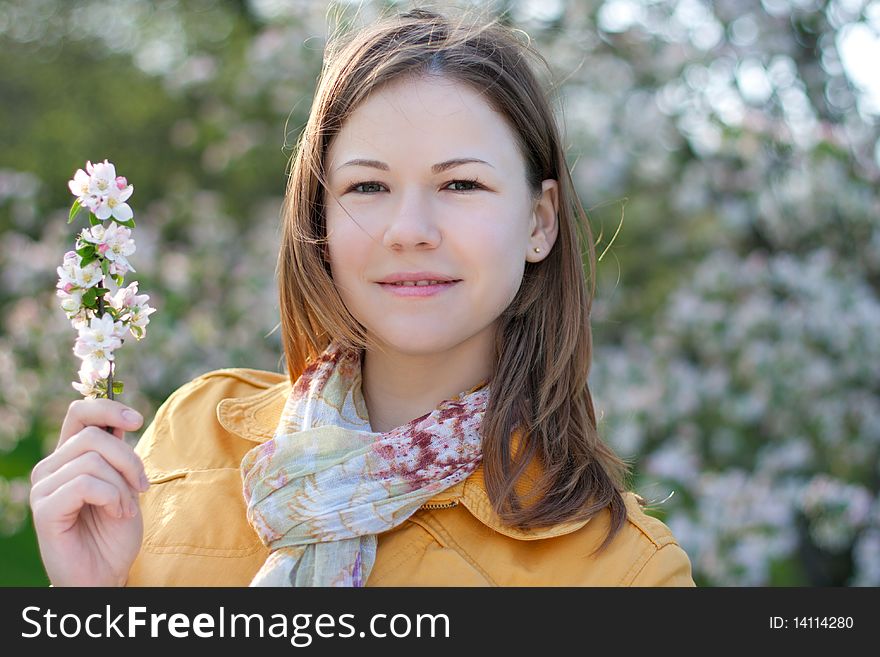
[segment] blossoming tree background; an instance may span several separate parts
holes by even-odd
[[[699,585],[880,585],[880,127],[880,3],[876,0],[547,0],[480,3],[530,35],[556,74],[570,162],[602,251],[622,221],[619,232],[600,265],[593,317],[596,350],[591,382],[604,436],[636,466],[635,489],[663,502],[653,512],[670,524],[691,556]],[[174,387],[212,368],[249,367],[283,371],[273,266],[286,164],[309,108],[328,24],[326,3],[262,0],[123,1],[8,0],[0,5],[0,291],[0,584],[46,584],[27,510],[30,468],[54,446],[68,404],[78,396],[69,385],[76,368],[68,323],[55,295],[56,268],[70,241],[65,184],[85,158],[111,157],[138,183],[138,278],[157,311],[150,324],[150,340],[116,356],[127,380],[123,400],[149,418]],[[380,3],[341,4],[356,21],[378,14]]]

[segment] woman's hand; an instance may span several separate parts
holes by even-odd
[[[139,509],[139,493],[149,488],[142,461],[123,439],[125,430],[134,431],[142,425],[143,417],[117,401],[99,398],[76,400],[71,404],[64,420],[58,444],[54,452],[36,464],[31,475],[30,505],[43,563],[51,583],[56,586],[121,586],[125,584],[129,570],[139,551],[143,536],[143,521]],[[105,432],[104,427],[114,427],[113,434]],[[128,418],[123,411],[134,413]]]

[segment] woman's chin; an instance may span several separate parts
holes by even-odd
[[[446,351],[454,345],[455,339],[448,335],[436,335],[436,327],[430,330],[423,326],[414,326],[407,329],[378,333],[381,342],[388,348],[403,355],[414,356],[426,356]]]

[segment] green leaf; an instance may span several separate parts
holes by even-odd
[[[116,282],[117,286],[122,286],[124,280],[124,276],[120,274],[114,274],[113,277],[114,281]]]
[[[82,207],[78,199],[76,199],[73,204],[70,211],[69,215],[68,224],[72,223],[78,214]]]
[[[124,390],[124,383],[120,381],[114,381],[112,386],[113,394],[122,394]]]
[[[92,226],[98,225],[102,223],[102,221],[97,218],[94,214],[90,214],[89,219],[91,227]]]
[[[101,267],[103,272],[105,276],[108,274],[109,268],[109,263],[106,259],[102,259],[101,263]]]
[[[101,295],[108,293],[110,290],[106,288],[100,287],[97,287],[93,288],[96,292],[96,294]]]
[[[83,268],[90,264],[97,259],[97,255],[93,253],[89,256],[83,257],[80,263],[80,267]]]
[[[91,288],[86,292],[82,295],[82,301],[83,305],[90,306],[94,305],[96,301],[97,295],[95,288]]]
[[[87,257],[85,256],[91,255],[95,253],[95,248],[93,244],[87,244],[76,250],[76,253],[82,257]]]

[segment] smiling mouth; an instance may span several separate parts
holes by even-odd
[[[391,294],[398,297],[408,297],[412,298],[429,297],[439,294],[456,286],[461,280],[443,281],[438,281],[423,281],[415,282],[409,281],[390,283],[378,283],[381,287]]]
[[[416,287],[414,286],[422,287],[436,285],[452,284],[459,281],[455,280],[450,281],[432,280],[425,280],[423,281],[405,281],[389,283],[379,283],[382,285],[397,286]]]

